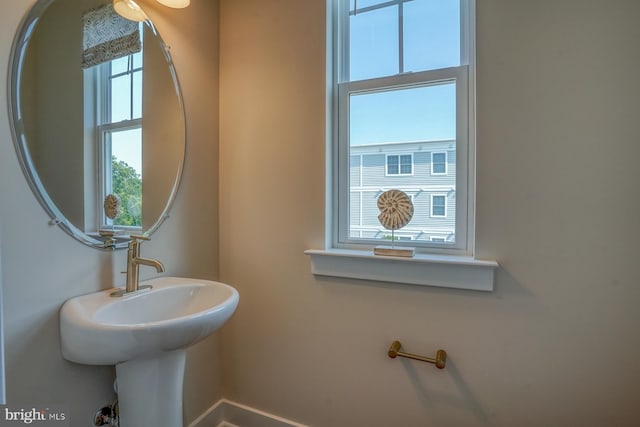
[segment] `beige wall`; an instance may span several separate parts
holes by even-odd
[[[491,294],[311,277],[304,249],[324,244],[324,0],[225,0],[221,1],[220,115],[218,111],[217,1],[199,0],[181,12],[154,7],[149,12],[172,49],[185,97],[189,140],[184,179],[171,216],[143,249],[145,255],[162,259],[170,275],[223,279],[238,288],[242,298],[237,312],[223,331],[190,352],[186,382],[186,419],[192,420],[221,396],[318,427],[445,426],[633,425],[639,414],[635,400],[640,371],[637,326],[640,322],[640,264],[635,261],[640,197],[635,184],[640,181],[637,106],[640,90],[637,84],[640,3],[632,1],[550,1],[478,0],[478,254],[501,261],[495,291]],[[12,146],[5,102],[0,102],[0,221],[8,402],[63,403],[70,405],[74,426],[85,426],[95,408],[111,398],[112,369],[71,364],[60,358],[57,311],[66,298],[122,283],[123,254],[89,250],[51,225],[23,178]],[[441,346],[449,352],[449,362],[444,372],[416,362],[388,359],[385,354],[392,339],[400,339],[409,351],[429,353]],[[0,18],[0,59],[8,60],[13,34],[31,2],[7,0]],[[218,360],[218,338],[222,340],[223,373]],[[0,99],[6,100],[6,85],[0,85]],[[0,68],[0,81],[6,81],[6,66]],[[219,160],[217,117],[221,120]]]
[[[635,425],[640,414],[636,401],[639,377],[640,263],[635,261],[640,232],[638,113],[640,52],[640,3],[634,1],[478,0],[478,149],[477,212],[478,256],[498,259],[501,265],[493,294],[312,277],[303,249],[323,246],[324,208],[324,0],[221,0],[220,121],[220,277],[238,288],[243,298],[237,312],[222,332],[225,397],[318,427],[391,426],[563,426]],[[444,372],[422,363],[388,359],[385,352],[393,339],[400,339],[408,351],[427,354],[442,346],[450,355]]]
[[[25,116],[25,125],[29,136],[28,147],[41,180],[51,198],[57,202],[57,206],[64,216],[80,229],[85,230],[84,199],[84,153],[83,71],[78,62],[82,52],[82,26],[74,25],[81,17],[80,0],[52,3],[43,18],[38,22],[27,53],[34,59],[25,64],[35,69],[27,72],[32,78],[23,80],[22,88],[33,93],[36,106],[33,117]]]
[[[60,229],[47,224],[48,219],[27,185],[15,154],[8,121],[6,84],[0,84],[0,239],[2,243],[2,281],[4,289],[4,308],[8,402],[43,404],[58,403],[69,405],[73,427],[86,427],[95,410],[112,399],[111,384],[114,376],[113,367],[89,367],[66,362],[60,355],[58,324],[58,309],[67,298],[124,283],[120,273],[125,265],[125,251],[107,252],[91,249],[73,240]],[[218,157],[217,90],[218,1],[194,1],[190,9],[171,11],[148,1],[148,12],[171,47],[183,91],[187,113],[188,148],[183,182],[170,217],[143,248],[143,255],[158,258],[164,262],[168,275],[173,275],[216,279],[218,275],[217,244],[217,171]],[[221,397],[218,357],[218,336],[214,335],[189,352],[185,389],[185,418],[192,421]],[[23,16],[34,1],[5,0],[0,20],[0,81],[7,82],[7,68],[13,36]],[[152,270],[143,268],[141,272],[147,279],[155,274]]]
[[[180,162],[185,148],[184,144],[177,144],[176,141],[184,140],[185,134],[183,115],[180,104],[176,96],[174,80],[166,61],[166,54],[164,48],[153,35],[149,27],[145,27],[143,56],[143,83],[142,158],[143,162],[142,211],[142,229],[149,229],[161,216],[165,208],[167,199],[174,189],[176,173],[180,171]]]

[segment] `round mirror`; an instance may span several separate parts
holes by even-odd
[[[150,21],[137,22],[126,19],[115,13],[112,0],[39,0],[24,19],[14,41],[9,77],[10,105],[14,142],[25,175],[37,197],[55,224],[83,243],[98,248],[126,248],[128,234],[151,235],[166,217],[179,184],[185,152],[185,115],[175,71],[168,49]]]

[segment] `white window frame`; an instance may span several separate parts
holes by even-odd
[[[447,218],[448,210],[448,199],[447,194],[443,193],[435,193],[430,195],[430,217],[435,218]],[[443,197],[444,199],[444,215],[435,215],[434,212],[434,198],[437,197]]]
[[[435,151],[431,152],[431,175],[434,176],[444,176],[448,175],[448,152],[446,151]],[[445,157],[444,164],[445,169],[444,172],[435,172],[433,167],[435,163],[434,159],[435,158],[433,157],[438,154],[444,154]]]
[[[385,154],[385,176],[393,177],[410,176],[414,176],[414,158],[413,153],[400,153],[396,154]],[[410,159],[411,172],[407,173],[402,173],[402,164],[400,160],[401,156],[410,156],[411,160]],[[389,173],[388,165],[389,157],[398,157],[398,173]]]
[[[498,266],[497,261],[476,259],[474,255],[475,183],[475,38],[475,0],[461,0],[461,63],[469,65],[449,69],[409,74],[338,85],[338,78],[344,70],[344,63],[339,57],[349,53],[337,49],[337,34],[349,29],[337,18],[341,6],[348,11],[347,0],[327,0],[327,14],[328,20],[327,45],[333,47],[327,58],[327,71],[333,80],[327,87],[327,139],[327,220],[325,244],[324,249],[309,249],[305,251],[311,261],[311,273],[315,275],[392,283],[430,286],[481,291],[492,291],[495,273]],[[461,239],[448,249],[441,243],[425,248],[417,248],[415,256],[410,258],[378,256],[372,254],[371,246],[359,244],[355,245],[341,239],[349,226],[348,209],[349,186],[348,177],[349,153],[348,146],[339,143],[339,138],[347,136],[344,121],[340,121],[341,111],[343,116],[349,111],[345,96],[351,93],[374,91],[381,85],[388,84],[418,85],[425,76],[438,82],[454,79],[458,82],[457,95],[465,100],[465,111],[458,111],[456,172],[457,200],[466,199],[465,203],[458,205],[456,224],[456,238],[464,237],[464,244],[460,244]],[[461,108],[459,100],[456,107]]]
[[[377,92],[384,90],[431,86],[456,82],[456,198],[455,241],[444,244],[435,244],[428,241],[415,241],[418,252],[472,255],[474,246],[475,188],[475,95],[474,82],[475,74],[474,61],[475,57],[474,28],[474,0],[461,0],[461,7],[460,66],[417,72],[350,82],[342,79],[348,75],[348,19],[339,20],[339,13],[348,15],[350,0],[329,0],[333,7],[334,24],[333,31],[333,79],[332,114],[330,120],[332,124],[330,164],[331,178],[331,210],[330,217],[331,247],[356,249],[371,248],[380,242],[373,240],[349,238],[349,104],[350,96]],[[343,34],[344,46],[339,46],[340,38],[337,34]]]

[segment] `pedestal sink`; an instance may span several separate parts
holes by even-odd
[[[169,277],[163,277],[139,283],[152,287],[120,297],[109,296],[115,289],[74,297],[65,302],[60,313],[60,325],[62,352],[65,359],[78,363],[92,365],[115,365],[118,385],[120,416],[120,427],[182,427],[182,393],[186,348],[205,338],[225,323],[235,310],[239,300],[238,292],[232,287],[222,283],[204,280]]]

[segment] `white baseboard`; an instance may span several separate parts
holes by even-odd
[[[204,413],[189,425],[189,427],[310,427],[305,425],[244,405],[224,399],[221,399]]]

